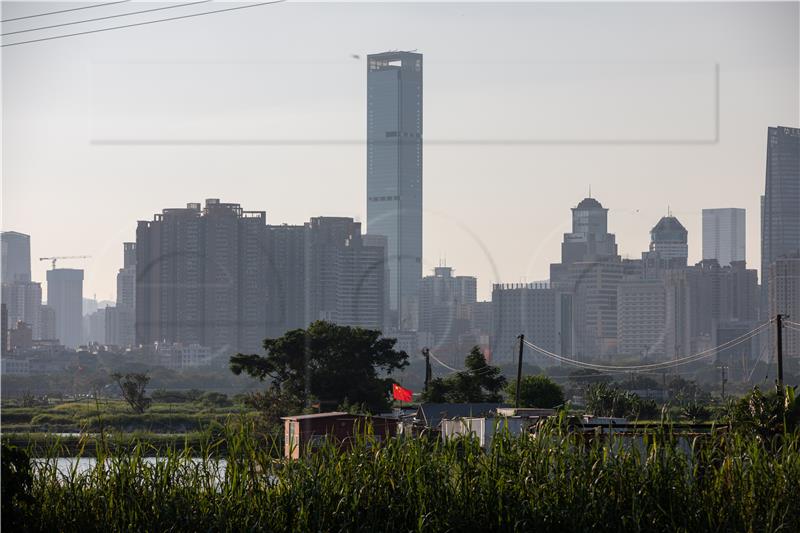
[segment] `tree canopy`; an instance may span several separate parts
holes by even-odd
[[[303,399],[307,404],[311,397],[334,406],[344,403],[363,404],[373,411],[389,408],[388,395],[392,382],[390,378],[379,377],[381,373],[390,374],[407,366],[408,355],[403,351],[394,350],[396,339],[383,338],[380,331],[338,325],[318,320],[305,329],[292,330],[275,339],[265,339],[263,345],[267,355],[247,354],[236,354],[230,358],[230,367],[233,373],[238,375],[243,372],[261,380],[270,380],[273,387],[290,396]]]
[[[564,395],[561,387],[547,376],[541,375],[528,375],[521,378],[520,397],[520,407],[554,408],[564,403]],[[507,387],[507,391],[510,399],[514,399],[516,394],[516,382],[511,382]]]
[[[506,383],[499,367],[488,365],[481,349],[475,345],[465,360],[465,370],[451,375],[445,378],[436,378],[432,380],[428,389],[422,396],[423,401],[441,403],[445,402],[458,403],[487,402],[502,402],[502,396],[501,392]]]

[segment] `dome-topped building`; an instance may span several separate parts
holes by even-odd
[[[657,253],[660,259],[673,263],[677,261],[685,265],[688,259],[688,232],[678,219],[670,214],[670,215],[662,217],[652,229],[650,233],[651,239],[649,251]]]
[[[562,264],[566,265],[581,261],[599,261],[612,260],[618,257],[615,235],[608,233],[607,220],[608,209],[603,207],[599,201],[591,197],[586,197],[576,207],[572,208],[572,232],[564,234],[564,240],[562,244]]]

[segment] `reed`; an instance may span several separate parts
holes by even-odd
[[[63,452],[54,445],[33,466],[32,503],[23,509],[28,529],[42,531],[442,531],[797,531],[800,526],[800,511],[794,491],[800,484],[800,434],[785,434],[767,442],[751,436],[719,433],[683,442],[666,428],[634,439],[586,439],[556,422],[532,438],[498,434],[489,450],[482,450],[475,439],[464,437],[445,442],[434,438],[377,440],[366,427],[347,448],[327,442],[300,461],[283,460],[281,438],[259,435],[245,419],[203,439],[193,451],[178,446],[155,450],[140,442],[121,453],[97,443],[97,465],[89,471],[59,472],[55,458]]]

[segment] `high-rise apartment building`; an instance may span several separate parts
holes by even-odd
[[[316,320],[327,320],[338,324],[381,330],[385,328],[388,312],[388,269],[386,237],[361,234],[361,225],[350,217],[315,217],[302,226],[281,225],[267,226],[266,239],[267,271],[267,337],[275,338],[292,329],[304,328]]]
[[[151,344],[155,342],[198,344],[226,354],[258,351],[265,335],[266,315],[266,263],[264,246],[266,219],[264,212],[246,212],[237,204],[220,203],[218,199],[209,199],[203,208],[197,203],[188,203],[186,208],[166,209],[151,221],[140,221],[137,228],[135,300],[136,344]]]
[[[267,225],[266,238],[267,313],[266,332],[268,338],[275,338],[290,330],[306,327],[306,289],[307,283],[306,274],[307,270],[306,265],[308,240],[308,227],[304,225],[284,225]]]
[[[761,266],[762,310],[768,311],[768,293],[770,265],[778,259],[800,253],[800,186],[800,129],[784,127],[770,127],[768,131],[766,165],[765,194],[762,201],[762,214],[761,243],[762,249]]]
[[[54,310],[56,317],[56,336],[64,346],[75,348],[80,345],[82,337],[82,323],[83,285],[84,271],[79,269],[59,269],[47,270],[47,305]]]
[[[38,338],[45,340],[53,340],[57,339],[55,310],[50,305],[42,305],[40,309],[40,332]]]
[[[21,321],[29,325],[35,338],[41,338],[40,317],[40,313],[42,298],[41,284],[36,282],[16,281],[2,284],[2,301],[6,306],[8,311],[9,323],[13,325]]]
[[[733,261],[746,261],[746,210],[738,208],[702,209],[702,259],[716,259],[721,266],[729,266]]]
[[[423,144],[422,83],[423,64],[421,54],[409,52],[387,52],[367,55],[367,229],[369,234],[387,237],[389,276],[389,304],[396,326],[403,331],[416,327],[416,300],[422,269],[422,151]]]
[[[0,232],[0,242],[2,261],[0,268],[2,275],[2,283],[27,282],[31,281],[30,236],[22,233],[12,231]]]
[[[106,343],[122,346],[131,346],[136,344],[135,331],[136,265],[136,242],[125,242],[123,246],[123,267],[119,271],[116,278],[117,294],[116,306],[112,308],[106,307]]]
[[[386,290],[387,265],[386,236],[361,235],[361,225],[351,218],[337,217],[315,217],[307,225],[308,244],[306,264],[308,277],[306,287],[307,292],[306,323],[324,319],[339,324],[378,330],[384,330],[388,306]]]

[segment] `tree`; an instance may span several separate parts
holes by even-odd
[[[638,395],[618,388],[609,386],[604,383],[598,383],[590,386],[587,391],[586,398],[586,407],[589,412],[597,416],[616,417],[629,417],[634,418],[638,416],[642,407],[642,402]]]
[[[111,374],[111,378],[115,381],[120,388],[123,397],[133,410],[135,412],[141,414],[151,405],[151,399],[145,396],[145,388],[150,379],[149,375],[142,373],[130,373],[123,375],[116,372]]]
[[[534,375],[532,376],[525,376],[521,379],[520,396],[520,407],[529,407],[552,408],[556,407],[564,403],[564,396],[562,388],[548,377],[543,375]],[[509,398],[516,398],[516,382],[511,382],[506,388]]]
[[[442,403],[447,402],[453,403],[498,402],[502,401],[501,392],[506,383],[499,367],[488,365],[481,349],[475,345],[465,360],[466,370],[455,373],[445,378],[436,378],[431,381],[429,388],[422,396],[422,400],[426,402]]]
[[[384,338],[379,331],[339,325],[318,320],[305,329],[292,330],[275,339],[266,339],[263,344],[267,355],[247,354],[236,354],[230,358],[230,368],[236,376],[243,372],[262,381],[268,379],[282,394],[301,399],[307,405],[312,396],[325,403],[335,406],[347,401],[352,404],[363,404],[375,412],[389,408],[388,394],[393,380],[379,377],[379,371],[388,375],[407,366],[408,355],[403,351],[395,351],[396,339]]]

